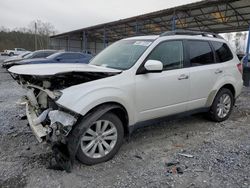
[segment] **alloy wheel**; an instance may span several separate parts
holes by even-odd
[[[98,120],[91,125],[84,134],[81,139],[81,149],[85,155],[91,158],[100,158],[106,156],[114,147],[117,141],[117,137],[118,135],[116,126],[111,122],[107,120]]]
[[[217,105],[217,111],[216,109],[218,117],[223,118],[227,116],[230,111],[232,103],[231,101],[231,97],[227,94],[223,94],[219,99],[219,101]]]

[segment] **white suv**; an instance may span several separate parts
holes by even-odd
[[[9,69],[12,77],[29,90],[25,98],[28,122],[39,141],[49,141],[67,150],[71,158],[77,157],[81,162],[90,165],[106,161],[112,158],[121,147],[124,137],[129,134],[139,125],[145,124],[153,120],[160,120],[168,116],[201,112],[207,112],[212,120],[219,122],[227,119],[231,113],[235,100],[241,92],[242,86],[242,65],[226,41],[218,35],[200,32],[174,31],[176,32],[166,32],[159,36],[146,36],[123,39],[111,45],[95,57],[89,65],[69,64],[43,64],[15,66]]]

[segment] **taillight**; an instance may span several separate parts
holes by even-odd
[[[237,66],[238,69],[241,74],[243,74],[243,67],[242,63],[238,63]]]

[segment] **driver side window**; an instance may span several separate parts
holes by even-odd
[[[163,42],[161,43],[157,46],[155,48],[151,53],[147,59],[148,60],[157,60],[162,62],[163,64],[163,70],[168,70],[179,69],[183,67],[183,45],[182,41],[166,41],[168,42]]]

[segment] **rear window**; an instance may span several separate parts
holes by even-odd
[[[220,42],[213,41],[211,42],[215,51],[216,59],[217,62],[225,62],[233,59],[233,55],[230,49],[227,44]]]
[[[214,63],[214,57],[213,52],[210,46],[208,41],[200,41],[190,40],[189,42],[188,40],[189,52],[191,66],[199,66],[203,65],[212,64]]]

